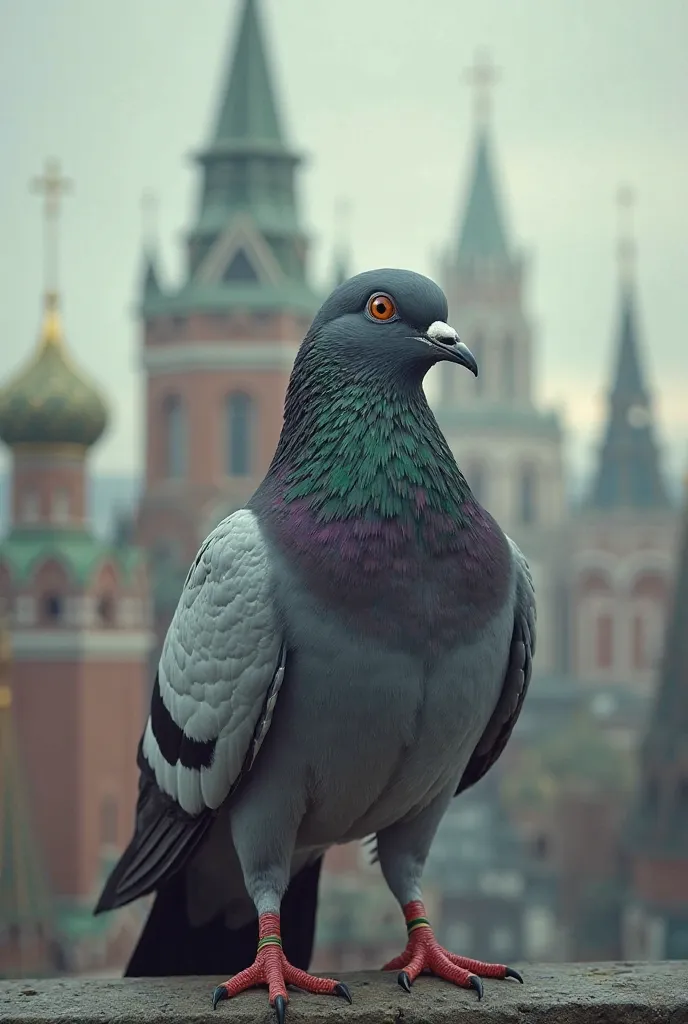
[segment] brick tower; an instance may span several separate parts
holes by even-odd
[[[539,595],[537,672],[546,674],[556,668],[562,646],[559,634],[564,620],[559,594],[559,532],[565,513],[562,430],[557,414],[539,407],[533,384],[534,340],[525,294],[527,262],[510,237],[497,183],[488,113],[488,89],[494,78],[494,69],[482,59],[469,72],[476,92],[475,133],[465,202],[459,220],[459,232],[448,248],[442,275],[452,323],[475,354],[481,370],[478,378],[453,372],[453,367],[440,367],[434,372],[440,394],[434,408],[439,422],[476,496],[520,545],[529,559]]]
[[[576,519],[572,581],[572,658],[575,675],[592,683],[621,683],[649,695],[656,674],[673,571],[676,513],[669,498],[662,469],[651,392],[647,379],[639,321],[634,245],[628,221],[633,200],[629,189],[619,189],[618,202],[622,222],[618,247],[619,291],[613,373],[607,397],[607,416],[598,451],[597,464],[586,500]]]
[[[654,709],[642,749],[640,779],[629,834],[630,872],[630,896],[625,925],[625,956],[632,959],[688,959],[688,480],[687,476],[681,530],[677,555],[677,573],[666,632]]]
[[[318,303],[306,280],[307,242],[300,225],[295,178],[300,159],[287,145],[273,88],[255,0],[244,0],[211,141],[198,156],[200,183],[195,219],[187,234],[184,279],[177,288],[165,288],[161,282],[153,254],[147,256],[141,299],[147,413],[146,480],[139,516],[139,537],[150,553],[155,591],[156,633],[162,640],[189,564],[201,540],[215,523],[247,500],[268,468],[281,428],[284,396],[293,359]]]
[[[9,630],[3,617],[0,621],[0,978],[17,977],[32,977],[55,974],[59,968],[59,953],[54,940],[54,910],[47,884],[42,855],[36,839],[31,810],[27,798],[23,767],[18,748],[12,708],[12,692],[10,687],[11,643]]]
[[[13,454],[11,529],[0,545],[0,602],[10,615],[13,656],[11,684],[18,745],[38,840],[58,912],[58,927],[75,969],[104,965],[124,954],[116,948],[125,915],[109,926],[91,920],[92,901],[111,857],[125,845],[134,810],[137,781],[136,749],[143,722],[150,634],[145,564],[140,552],[126,545],[108,545],[95,537],[89,526],[85,504],[86,457],[106,427],[107,411],[99,391],[77,369],[67,349],[61,323],[54,262],[58,200],[64,181],[51,165],[39,183],[45,194],[48,277],[44,313],[37,349],[21,372],[0,393],[0,436]]]

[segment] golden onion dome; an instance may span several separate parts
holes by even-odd
[[[23,444],[62,445],[66,444],[89,447],[99,439],[106,427],[108,416],[106,405],[97,388],[75,368],[65,347],[57,294],[50,291],[46,296],[45,310],[38,348],[28,364],[15,379],[0,390],[0,438],[10,447]]]

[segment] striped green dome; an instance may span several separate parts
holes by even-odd
[[[39,346],[27,367],[12,381],[0,391],[0,438],[10,447],[23,444],[75,445],[89,447],[99,439],[106,427],[108,415],[106,405],[97,388],[83,377],[73,365],[65,347],[56,293],[46,295],[46,305]]]

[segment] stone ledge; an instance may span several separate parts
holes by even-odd
[[[688,1024],[688,961],[654,964],[621,963],[529,965],[522,967],[526,984],[485,980],[485,999],[479,1004],[474,994],[429,977],[420,977],[409,996],[398,987],[394,974],[372,973],[343,976],[352,991],[353,1006],[341,1000],[292,992],[287,1022],[335,1022],[343,1024],[397,1024],[470,1024],[618,1024]],[[223,1019],[234,1024],[274,1023],[265,990],[250,991],[212,1011],[210,1000],[215,978],[185,979],[59,979],[0,982],[0,1021],[4,1024],[47,1024],[54,1021],[88,1024],[95,1022],[117,1022],[121,1024],[221,1024]]]

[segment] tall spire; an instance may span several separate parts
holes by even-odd
[[[32,830],[12,718],[12,694],[9,677],[11,662],[10,636],[6,623],[0,618],[0,924],[0,977],[29,976],[53,972],[54,964],[50,947],[53,918],[46,877]]]
[[[656,741],[658,731],[668,729],[682,738],[688,771],[688,631],[686,627],[688,623],[688,472],[684,480],[683,512],[678,544],[675,582],[670,614],[665,634],[655,712],[652,730]],[[660,749],[665,745],[659,742]],[[686,841],[688,850],[688,831]]]
[[[228,143],[267,143],[280,146],[284,143],[270,75],[257,8],[257,0],[244,0],[244,5],[226,85],[222,95],[214,136],[214,145],[219,146]]]
[[[257,0],[244,0],[213,137],[198,159],[203,168],[198,215],[188,239],[188,278],[183,301],[204,303],[216,309],[234,301],[256,307],[280,301],[279,293],[295,304],[311,308],[313,300],[306,282],[307,240],[301,230],[294,173],[301,158],[289,149],[283,137],[260,24]]]
[[[591,507],[599,509],[638,508],[662,508],[670,505],[661,469],[659,453],[655,439],[651,397],[642,366],[636,304],[635,261],[635,247],[630,221],[634,198],[630,188],[624,187],[618,190],[617,201],[620,218],[618,249],[620,296],[614,377],[608,396],[608,418],[589,501]]]
[[[458,244],[458,263],[471,263],[475,261],[507,261],[509,254],[508,240],[492,163],[488,124],[490,111],[491,89],[498,76],[498,69],[493,66],[484,54],[478,54],[473,66],[467,70],[467,77],[474,90],[474,102],[476,129],[475,151],[472,174]]]
[[[655,704],[641,753],[641,779],[632,822],[632,837],[636,849],[649,849],[664,856],[688,858],[688,630],[685,626],[688,622],[688,474],[685,478],[682,521],[679,533],[674,590],[664,639]]]

